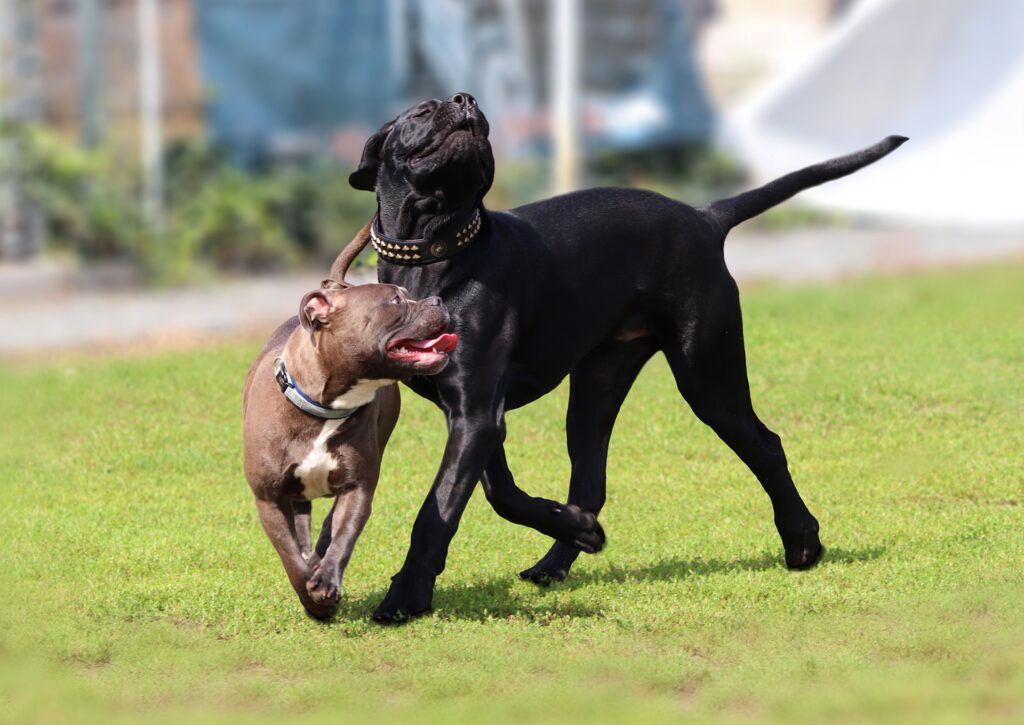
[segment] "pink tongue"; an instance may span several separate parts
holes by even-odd
[[[426,350],[435,349],[439,352],[449,353],[456,348],[458,340],[457,335],[453,333],[444,333],[434,338],[427,340],[412,340],[404,341],[407,346]]]

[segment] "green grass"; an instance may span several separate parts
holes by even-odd
[[[403,418],[387,455],[374,511],[346,577],[347,595],[337,620],[325,625],[305,619],[258,521],[241,470],[239,387],[259,343],[121,359],[63,359],[0,370],[0,718],[6,721],[271,720],[288,713],[316,720],[638,721],[727,719],[976,721],[1024,719],[1024,477],[1024,265],[851,283],[835,288],[759,289],[744,295],[752,393],[763,419],[784,438],[795,480],[821,525],[826,557],[813,572],[785,571],[768,501],[751,475],[680,401],[662,358],[651,362],[625,405],[612,443],[604,554],[580,559],[570,581],[543,591],[514,576],[548,549],[540,534],[499,521],[478,492],[469,506],[437,590],[434,614],[399,628],[379,628],[367,618],[404,556],[412,521],[440,458],[445,426],[435,410],[405,390]],[[510,419],[508,452],[519,484],[532,493],[563,499],[568,474],[563,435],[565,386]]]

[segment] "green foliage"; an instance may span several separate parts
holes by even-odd
[[[732,193],[746,181],[745,175],[737,160],[727,153],[704,144],[685,144],[630,152],[617,151],[601,153],[591,160],[588,171],[594,185],[648,188],[680,201],[697,206]]]
[[[49,229],[48,237],[53,247],[65,251],[72,251],[89,260],[113,257],[144,258],[151,241],[141,218],[136,184],[132,175],[124,172],[122,162],[115,155],[80,148],[38,128],[29,128],[17,135],[20,165],[17,171],[29,195],[46,213]]]
[[[654,149],[631,153],[616,152],[599,155],[591,164],[590,171],[593,184],[605,186],[628,186],[650,189],[693,206],[699,206],[737,193],[754,186],[737,159],[726,152],[703,144],[696,144],[662,149]],[[771,209],[748,222],[745,227],[770,232],[779,232],[809,227],[841,227],[850,225],[850,216],[841,213],[824,211],[801,204],[798,199]]]
[[[550,187],[549,171],[544,163],[536,160],[524,160],[502,160],[498,163],[493,184],[484,201],[487,208],[498,210],[509,209],[542,199],[549,195]]]
[[[22,134],[23,161],[20,172],[30,193],[46,212],[51,245],[90,260],[118,258],[133,262],[153,281],[172,283],[215,272],[255,271],[294,266],[303,263],[326,264],[374,212],[373,196],[350,189],[342,169],[329,164],[305,169],[282,169],[255,175],[246,174],[224,162],[214,150],[200,142],[180,143],[167,153],[166,209],[160,229],[146,222],[140,211],[141,186],[136,164],[113,149],[82,149],[38,128]]]
[[[83,149],[40,127],[7,134],[17,139],[21,151],[18,171],[30,195],[45,210],[50,247],[75,254],[86,261],[118,259],[134,263],[150,282],[175,283],[213,274],[288,268],[303,264],[327,265],[376,209],[372,195],[354,190],[347,184],[347,173],[336,164],[325,163],[304,167],[285,167],[250,175],[226,163],[216,150],[200,140],[176,143],[166,153],[166,208],[162,225],[155,229],[141,214],[141,182],[137,163],[131,155],[115,148]],[[592,184],[647,187],[695,206],[735,192],[744,184],[744,174],[732,157],[701,144],[673,148],[600,154],[590,162],[589,176]],[[492,209],[506,209],[545,197],[549,186],[549,169],[541,162],[504,160],[485,203]],[[789,205],[770,211],[751,224],[769,230],[845,222],[843,218]],[[375,263],[370,250],[357,263]]]
[[[367,620],[405,554],[410,528],[441,455],[446,426],[434,407],[403,390],[403,416],[384,461],[374,512],[349,568],[341,613],[328,625],[306,620],[258,523],[241,468],[240,387],[260,343],[129,359],[62,359],[38,367],[0,368],[0,634],[0,721],[29,722],[168,720],[500,722],[821,721],[1015,722],[1024,718],[1024,541],[1021,530],[1024,385],[1024,266],[1002,264],[999,268],[816,288],[762,289],[744,296],[752,394],[761,416],[784,440],[794,477],[821,524],[826,557],[805,574],[785,571],[767,500],[748,470],[685,407],[661,358],[645,369],[622,411],[611,443],[605,553],[580,559],[569,581],[542,591],[515,576],[548,548],[545,537],[497,518],[480,493],[469,504],[435,597],[436,612],[401,628],[382,628]],[[564,446],[565,386],[510,417],[507,450],[519,483],[531,494],[563,499],[569,472]]]

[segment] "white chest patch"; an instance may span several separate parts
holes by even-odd
[[[308,500],[333,495],[329,485],[329,475],[338,467],[338,462],[333,452],[327,446],[328,440],[340,427],[348,422],[347,418],[326,420],[310,451],[295,470],[295,476],[303,483],[303,495]],[[336,409],[353,408],[368,404],[372,401],[378,389],[396,381],[387,379],[360,380],[349,390],[334,400],[329,407]]]
[[[353,408],[367,404],[372,401],[378,389],[396,382],[390,379],[360,379],[347,391],[333,401],[329,406],[334,409]]]
[[[330,495],[329,480],[329,474],[337,467],[338,463],[332,451],[328,450],[327,443],[329,439],[347,419],[334,419],[325,421],[323,426],[310,451],[295,470],[295,475],[303,484],[303,496],[309,500]]]

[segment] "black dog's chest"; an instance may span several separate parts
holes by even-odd
[[[459,345],[446,369],[438,377],[407,380],[409,388],[444,408],[449,396],[453,403],[470,395],[474,400],[493,399],[496,386],[505,384],[504,408],[511,409],[530,403],[554,389],[591,349],[612,336],[627,307],[628,290],[622,286],[602,284],[593,259],[583,260],[572,254],[572,244],[564,237],[560,243],[541,239],[531,224],[506,213],[489,214],[482,234],[473,246],[441,262],[419,266],[398,266],[382,260],[378,265],[379,281],[405,287],[413,297],[440,295],[452,317],[452,329],[459,334]],[[601,246],[595,245],[588,250],[590,256],[602,254]]]

